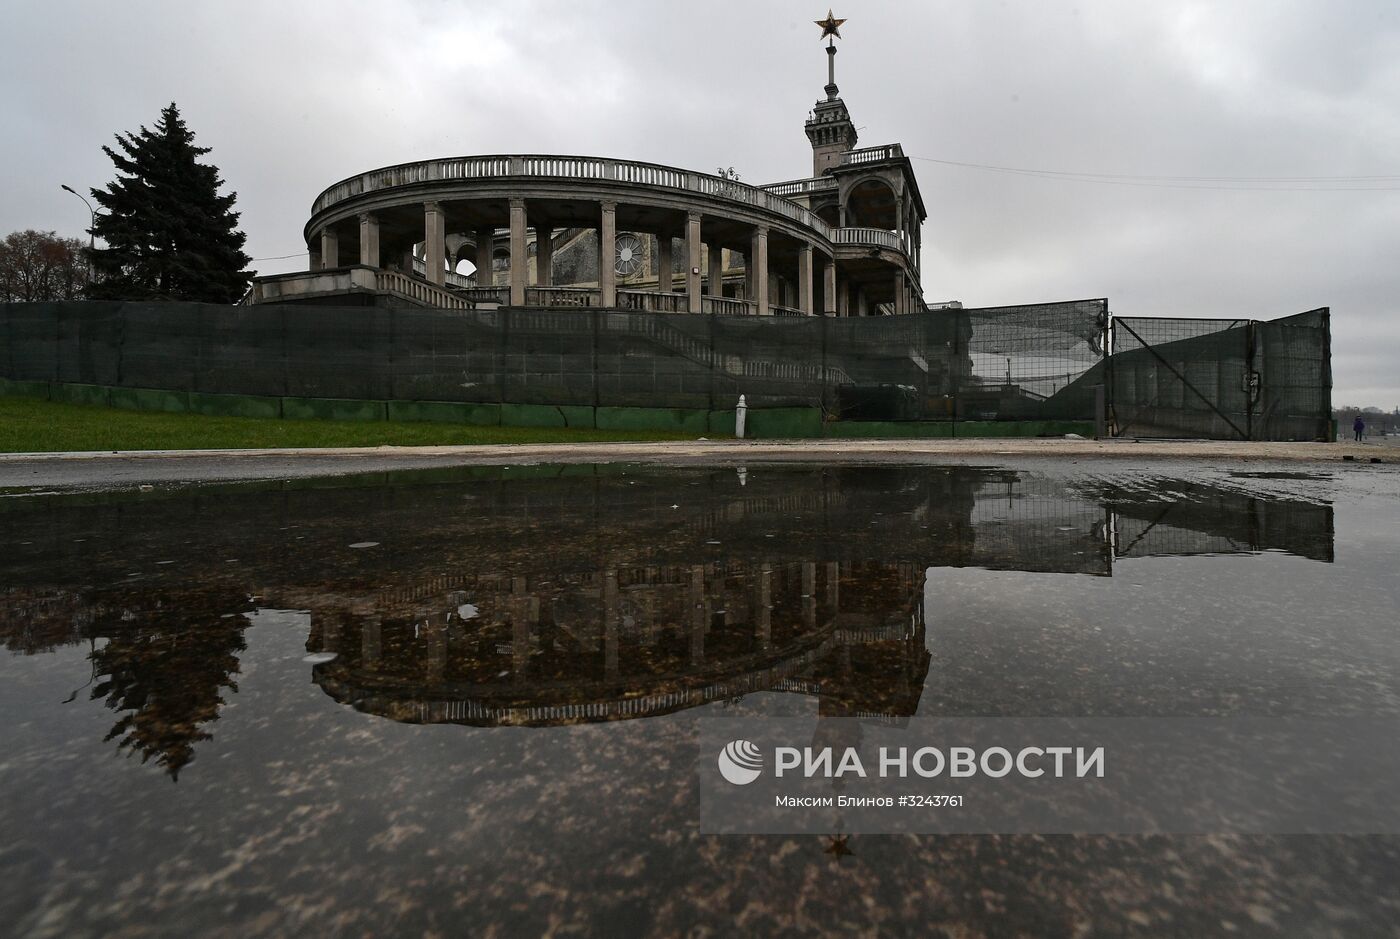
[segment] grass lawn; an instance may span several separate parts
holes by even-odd
[[[696,435],[659,431],[612,431],[588,429],[500,427],[436,423],[358,422],[217,417],[182,413],[154,413],[60,403],[17,397],[0,397],[0,452],[36,452],[118,450],[355,447],[578,442],[694,439]]]

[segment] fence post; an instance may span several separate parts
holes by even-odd
[[[1319,429],[1322,440],[1332,442],[1336,440],[1338,430],[1332,417],[1332,398],[1333,378],[1331,358],[1330,308],[1322,308],[1321,325],[1323,332],[1323,382],[1321,407],[1322,425]]]
[[[1106,388],[1104,410],[1105,431],[1107,435],[1116,437],[1118,433],[1115,402],[1116,382],[1114,357],[1116,332],[1112,311],[1105,309],[1104,341],[1105,377]]]
[[[1246,434],[1245,439],[1252,441],[1254,437],[1254,413],[1258,397],[1262,397],[1262,386],[1259,390],[1260,394],[1256,396],[1253,379],[1256,372],[1255,365],[1256,343],[1256,321],[1250,320],[1246,322],[1245,335],[1245,374],[1244,379],[1246,403]]]

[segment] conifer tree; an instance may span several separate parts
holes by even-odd
[[[219,195],[221,181],[217,167],[197,160],[211,149],[197,146],[173,101],[163,112],[153,131],[142,126],[137,134],[117,134],[119,151],[103,146],[120,175],[103,190],[93,189],[92,194],[105,211],[98,213],[93,232],[108,245],[94,252],[95,283],[87,294],[97,299],[174,300],[232,303],[244,295],[252,273],[244,268],[251,260],[242,250],[247,236],[237,228],[239,213],[231,211],[237,194]]]

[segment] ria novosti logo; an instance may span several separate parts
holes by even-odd
[[[722,750],[718,759],[718,766],[723,777],[730,783],[736,785],[746,785],[754,781],[761,774],[763,766],[762,753],[756,745],[747,740],[740,739],[729,742]]]

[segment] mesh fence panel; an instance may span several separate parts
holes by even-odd
[[[1110,399],[1119,435],[1248,439],[1250,333],[1247,319],[1113,318],[1113,354],[1110,360]]]
[[[1331,438],[1330,311],[1324,308],[1259,324],[1257,328],[1256,347],[1261,378],[1255,425],[1257,439],[1280,440],[1318,440]]]
[[[595,311],[597,404],[607,407],[642,407],[709,408],[715,395],[716,371],[730,364],[722,361],[716,368],[711,335],[711,317],[637,312]]]
[[[742,393],[751,407],[822,407],[830,416],[853,420],[1093,418],[1092,394],[1079,387],[1102,357],[1098,344],[1107,305],[1099,300],[977,310],[949,310],[895,317],[852,318],[719,316],[580,309],[447,310],[303,305],[234,307],[177,303],[80,303],[8,305],[4,312],[8,377],[214,393],[626,407],[732,408]]]
[[[665,408],[731,409],[742,393],[752,408],[821,407],[828,417],[846,420],[1094,420],[1096,387],[1105,385],[1120,434],[1315,440],[1330,419],[1329,311],[1321,310],[1260,325],[1246,320],[1116,319],[1113,331],[1116,355],[1104,361],[1107,301],[1084,301],[861,318],[720,316],[581,309],[454,310],[300,305],[235,307],[179,303],[13,303],[0,307],[5,345],[0,361],[8,378],[217,393],[371,399]]]
[[[1330,314],[1326,308],[1267,322],[1237,319],[1115,318],[1113,322],[1113,354],[1108,362],[1109,395],[1118,436],[1275,440],[1321,440],[1331,435]]]
[[[551,310],[514,309],[503,312],[501,342],[502,400],[513,403],[559,405],[594,405],[593,378],[593,317],[590,310],[578,309]]]
[[[1094,385],[1102,381],[1098,374],[1088,375],[1103,360],[1107,320],[1107,303],[1104,299],[1074,302],[966,310],[966,336],[962,340],[956,391],[962,405],[960,417],[997,420],[1026,420],[1056,418],[1094,419]]]
[[[199,373],[198,356],[200,332],[207,327],[202,307],[197,313],[184,304],[154,303],[124,303],[121,308],[123,339],[119,352],[120,385],[130,387],[186,391],[195,390],[195,377]],[[86,311],[75,310],[79,317],[86,317]]]
[[[748,407],[820,407],[827,394],[827,382],[823,381],[826,340],[826,319],[773,317],[714,317],[712,334],[716,381],[716,407],[733,407],[739,394],[745,394]]]
[[[198,311],[202,326],[199,336],[199,368],[195,376],[193,390],[208,393],[237,393],[255,395],[278,396],[288,394],[286,350],[284,339],[284,319],[289,311],[284,307],[249,306],[245,307],[210,307]]]
[[[438,311],[407,308],[394,311],[391,361],[389,365],[392,397],[405,400],[450,401],[485,403],[500,401],[502,392],[501,349],[505,311],[493,310],[462,311],[452,316],[444,316]]]

